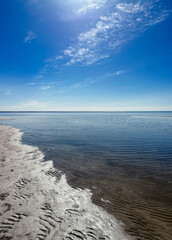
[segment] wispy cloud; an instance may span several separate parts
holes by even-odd
[[[48,105],[47,101],[46,103],[44,102],[40,102],[36,100],[31,101],[27,102],[26,102],[20,105],[27,108],[28,107],[41,107],[48,106]]]
[[[37,83],[33,82],[30,82],[27,84],[31,85],[35,85]]]
[[[83,81],[78,82],[68,86],[62,87],[59,91],[59,93],[64,93],[74,90],[82,88],[85,88],[91,85],[105,81],[109,80],[108,79],[112,80],[113,78],[125,73],[125,71],[124,70],[120,70],[118,71],[106,74],[102,76],[97,76],[99,77],[92,79],[94,78],[90,78]]]
[[[92,19],[94,12],[94,21],[89,22],[87,26],[87,30],[79,33],[73,40],[74,41],[58,54],[46,60],[46,63],[40,72],[41,75],[48,76],[52,75],[54,76],[61,73],[66,66],[79,65],[86,66],[102,62],[114,55],[125,45],[132,40],[151,27],[165,20],[171,12],[163,6],[163,0],[137,0],[133,1],[111,0],[89,0],[85,1],[83,0],[78,11],[81,13],[85,13],[90,10],[91,13],[87,17]],[[101,12],[96,10],[101,9]]]
[[[109,54],[100,54],[97,50],[93,50],[95,49],[89,47],[89,45],[86,49],[83,44],[83,47],[79,47],[79,49],[76,45],[76,48],[72,47],[70,47],[64,51],[64,55],[70,59],[66,64],[66,65],[70,65],[74,64],[78,62],[83,62],[87,65],[93,64],[94,63],[102,59],[110,57],[109,56]]]
[[[40,74],[36,76],[35,75],[34,79],[39,79],[43,78],[43,75]]]
[[[47,85],[49,86],[41,86],[41,88],[40,89],[44,91],[45,91],[51,88],[51,86]]]
[[[96,62],[100,60],[108,57],[114,53],[118,49],[125,44],[130,40],[139,35],[139,33],[143,32],[149,28],[149,27],[154,25],[165,20],[169,13],[167,10],[163,9],[161,5],[159,0],[155,1],[139,1],[136,3],[113,3],[112,10],[108,10],[107,14],[100,16],[94,27],[87,31],[80,33],[77,39],[77,43],[71,46],[64,50],[64,54],[68,59],[67,65],[71,65],[76,63],[80,63],[88,65]]]
[[[106,0],[86,0],[81,8],[77,11],[79,15],[80,14],[84,14],[91,10],[96,10],[104,6],[106,2]]]
[[[7,95],[11,95],[11,90],[8,90],[4,91],[4,94]]]
[[[5,106],[5,109],[4,106],[0,106],[1,111],[2,110],[4,109],[14,111],[12,110],[17,111],[37,111],[42,110],[49,109],[54,106],[52,103],[48,102],[43,102],[35,100],[30,101],[26,102],[20,104],[20,103],[17,105],[13,105]]]
[[[116,72],[116,75],[120,75],[126,72],[124,70],[120,70]]]
[[[126,71],[124,70],[118,70],[118,71],[111,73],[106,74],[101,77],[105,78],[112,77],[121,75],[122,74],[126,73]]]
[[[37,36],[34,32],[30,31],[28,32],[27,33],[27,34],[25,38],[24,39],[24,43],[31,43],[31,41],[37,38]]]

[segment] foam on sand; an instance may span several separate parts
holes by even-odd
[[[102,209],[91,202],[91,193],[89,190],[75,189],[69,186],[63,173],[53,167],[52,161],[44,161],[44,155],[38,148],[22,144],[22,134],[19,130],[12,127],[0,125],[0,211],[0,239],[29,240],[100,240],[122,240],[131,239],[123,230],[123,226],[119,221]]]

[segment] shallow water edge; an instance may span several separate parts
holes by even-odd
[[[22,134],[18,129],[8,126],[0,125],[0,133],[1,137],[0,144],[0,186],[1,190],[0,197],[0,206],[2,210],[0,217],[0,239],[19,239],[26,240],[35,239],[40,240],[47,239],[56,240],[54,239],[65,240],[80,238],[81,239],[117,240],[131,239],[124,231],[123,225],[114,217],[101,208],[92,203],[91,198],[91,192],[87,189],[74,189],[67,183],[65,175],[60,171],[54,168],[52,161],[44,161],[44,155],[37,147],[33,147],[22,143]]]

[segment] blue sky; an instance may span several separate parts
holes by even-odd
[[[0,26],[1,30],[0,47],[0,110],[83,110],[105,110],[109,111],[138,110],[172,110],[172,4],[170,0],[66,0],[0,0]]]

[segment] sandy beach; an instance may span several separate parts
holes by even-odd
[[[22,144],[22,134],[19,130],[9,126],[0,125],[0,214],[0,239],[29,240],[41,240],[45,239],[72,240],[80,239],[95,240],[120,240],[131,239],[124,231],[124,226],[115,218],[99,207],[92,203],[91,198],[91,193],[89,190],[75,189],[68,185],[65,175],[53,167],[52,161],[44,161],[44,155],[38,148]]]

